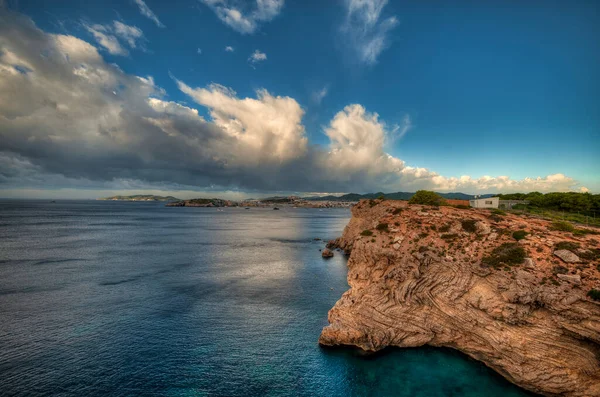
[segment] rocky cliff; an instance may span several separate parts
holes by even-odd
[[[600,302],[594,301],[589,291],[600,288],[600,238],[595,230],[580,228],[573,233],[556,230],[557,226],[548,221],[482,210],[426,207],[397,201],[363,200],[352,209],[352,217],[341,238],[329,244],[348,251],[348,281],[350,288],[329,312],[329,325],[323,329],[319,342],[323,345],[354,345],[368,351],[377,351],[388,346],[411,347],[426,345],[451,347],[483,362],[517,385],[534,392],[549,396],[600,396]]]

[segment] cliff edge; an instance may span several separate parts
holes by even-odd
[[[350,288],[327,314],[330,325],[323,329],[319,341],[322,345],[353,345],[368,351],[377,351],[388,346],[409,347],[428,345],[455,348],[484,363],[517,385],[534,392],[549,396],[600,396],[600,302],[594,301],[589,291],[600,288],[600,238],[593,229],[579,229],[575,234],[558,230],[548,221],[480,210],[412,205],[397,201],[363,200],[352,209],[352,217],[342,237],[329,244],[348,251],[348,281]]]

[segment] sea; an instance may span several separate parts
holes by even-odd
[[[346,259],[339,251],[328,261],[319,255],[327,240],[340,236],[351,215],[348,209],[318,209],[284,208],[278,211],[270,209],[166,207],[159,202],[121,202],[86,200],[1,200],[0,205],[0,396],[483,396],[531,396],[480,363],[454,350],[428,347],[390,350],[368,356],[353,348],[322,348],[317,342],[329,310],[348,288]]]

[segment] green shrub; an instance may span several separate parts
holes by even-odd
[[[590,234],[595,235],[596,235],[600,234],[600,232],[594,231],[595,230],[583,229],[576,229],[573,231],[573,235],[576,236],[582,236]]]
[[[374,233],[370,230],[363,230],[361,233],[362,236],[372,236],[373,234]]]
[[[371,199],[369,200],[369,204],[371,208],[377,205],[379,203],[375,200]]]
[[[496,222],[498,222],[502,220],[502,217],[499,216],[494,214],[490,214],[488,218],[493,221]]]
[[[393,215],[397,215],[401,213],[402,212],[402,208],[396,208],[392,213]]]
[[[587,296],[596,301],[600,301],[600,290],[592,289],[587,294]]]
[[[425,232],[419,234],[419,238],[424,238],[428,236],[429,234]]]
[[[528,232],[527,232],[523,230],[519,230],[512,233],[512,237],[516,240],[518,241],[524,239]]]
[[[558,250],[570,250],[570,251],[578,249],[580,246],[580,244],[575,242],[563,241],[564,242],[559,242],[555,244],[555,249]]]
[[[461,223],[463,230],[468,231],[466,232],[472,233],[476,232],[476,227],[475,225],[477,221],[475,220],[462,220]]]
[[[482,260],[482,264],[496,268],[499,268],[504,265],[517,265],[522,263],[526,257],[526,253],[524,249],[516,243],[504,243],[492,251],[490,255],[483,258]]]
[[[471,207],[469,206],[460,204],[460,205],[453,206],[456,208],[459,209],[471,209]]]
[[[376,198],[379,200],[385,200],[386,199],[384,195],[381,195]]]
[[[388,223],[379,223],[376,227],[376,228],[378,231],[389,232],[388,225]]]
[[[445,233],[449,231],[451,227],[450,223],[445,225],[440,227],[439,230],[440,232]]]
[[[552,223],[552,228],[555,230],[561,231],[572,232],[576,229],[574,227],[571,223],[564,221],[556,221]]]
[[[499,215],[503,216],[506,215],[506,212],[498,209],[495,209],[490,212],[495,215]]]
[[[578,251],[578,256],[582,259],[586,260],[587,261],[592,261],[597,259],[600,258],[600,249],[598,249],[592,248],[587,250],[579,252]]]
[[[409,204],[413,204],[432,205],[437,206],[441,205],[446,202],[443,198],[434,192],[425,190],[419,190],[413,195],[409,201]]]
[[[429,230],[436,231],[437,228],[436,225],[431,225],[430,228],[431,229]]]

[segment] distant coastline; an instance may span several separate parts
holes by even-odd
[[[119,195],[103,198],[99,198],[96,200],[109,201],[151,201],[168,202],[181,201],[181,199],[171,196],[144,195],[138,195],[124,196]]]

